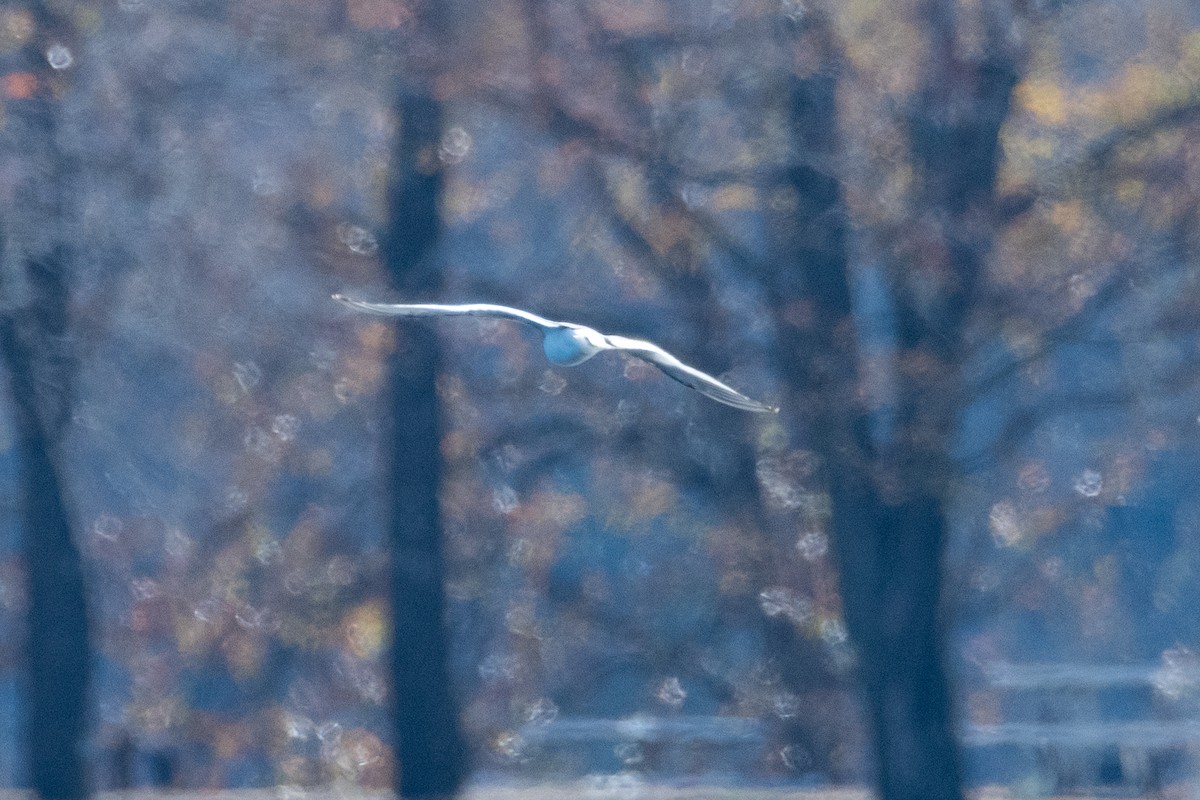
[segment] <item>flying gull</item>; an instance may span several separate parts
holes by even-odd
[[[711,376],[683,363],[666,351],[650,342],[614,335],[606,335],[583,325],[549,320],[523,310],[494,304],[471,304],[453,305],[431,304],[388,304],[359,301],[334,293],[333,299],[353,308],[380,315],[414,317],[437,316],[466,316],[499,318],[515,320],[538,328],[543,337],[543,349],[550,362],[563,366],[575,366],[603,351],[617,351],[636,357],[655,366],[669,377],[720,403],[751,412],[777,413],[779,409],[753,400]]]

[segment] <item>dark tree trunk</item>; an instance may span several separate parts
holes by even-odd
[[[774,287],[773,305],[785,315],[780,324],[786,375],[800,407],[807,409],[813,442],[824,463],[832,500],[832,535],[847,625],[858,652],[858,667],[870,716],[880,794],[886,800],[957,800],[961,797],[957,756],[951,727],[949,693],[944,667],[939,622],[940,561],[944,528],[942,502],[934,497],[905,494],[885,498],[875,484],[877,455],[868,435],[868,420],[855,401],[856,367],[851,300],[843,231],[801,224],[799,230],[820,228],[820,242],[801,243],[792,251],[798,263]],[[793,186],[816,217],[833,210],[839,201],[836,184],[831,177],[800,169],[793,174]],[[799,90],[811,103],[814,91],[832,101],[832,87],[813,86],[811,81]],[[786,314],[799,305],[806,309],[800,324]],[[821,119],[816,113],[797,121]]]
[[[403,798],[451,797],[457,791],[466,773],[466,750],[458,724],[457,708],[449,674],[439,506],[440,470],[440,423],[436,389],[438,349],[432,332],[426,326],[406,325],[390,365],[391,401],[394,407],[392,524],[393,684],[400,772],[397,790]],[[429,96],[412,94],[401,97],[402,138],[397,160],[397,180],[390,201],[390,230],[384,253],[394,282],[406,298],[437,289],[437,271],[430,254],[441,230],[438,209],[442,183],[437,153],[441,127],[440,105]]]
[[[54,454],[57,437],[41,419],[40,391],[35,379],[34,356],[21,333],[20,326],[11,315],[0,324],[0,349],[9,372],[20,458],[24,552],[29,584],[27,656],[29,665],[29,703],[26,730],[29,753],[30,776],[34,790],[45,800],[71,800],[88,795],[81,749],[86,731],[89,645],[83,574],[79,554],[74,543]]]
[[[985,223],[994,184],[998,130],[1006,113],[1015,70],[995,59],[966,66],[937,48],[948,40],[937,30],[925,86],[908,119],[913,167],[919,174],[914,214],[939,221],[921,234],[939,241],[945,264],[906,262],[906,254],[919,252],[903,229],[875,235],[885,242],[883,272],[894,310],[891,348],[895,371],[890,426],[875,428],[861,392],[861,358],[841,187],[831,167],[838,162],[834,76],[821,74],[792,82],[791,123],[805,165],[792,171],[788,187],[798,201],[798,212],[778,222],[790,261],[779,270],[771,290],[778,311],[785,370],[800,412],[808,415],[812,439],[823,460],[831,494],[833,543],[839,569],[846,621],[856,648],[875,746],[878,788],[884,800],[960,800],[962,793],[940,619],[941,559],[946,529],[946,503],[952,475],[948,454],[957,418],[957,377],[964,329],[990,239]],[[813,18],[804,34],[832,61],[820,20]],[[930,17],[953,26],[953,14],[930,6]]]
[[[71,228],[66,215],[74,169],[57,145],[57,91],[65,90],[47,62],[46,51],[53,43],[71,42],[70,29],[42,3],[29,4],[36,28],[27,46],[0,61],[0,69],[30,74],[36,82],[28,95],[7,99],[0,148],[11,149],[21,167],[4,210],[0,242],[0,357],[8,374],[19,458],[23,552],[28,577],[27,642],[29,689],[25,729],[30,780],[36,793],[47,800],[72,800],[89,794],[83,752],[87,723],[90,655],[83,568],[73,536],[58,458],[62,435],[69,419],[70,389],[75,363],[67,328],[69,302],[66,273],[71,260]]]
[[[897,502],[885,499],[859,475],[851,475],[845,463],[831,470],[833,477],[834,538],[848,627],[858,648],[860,676],[867,695],[877,761],[877,779],[881,797],[891,800],[954,799],[962,797],[957,751],[953,733],[949,684],[944,664],[943,632],[940,623],[940,560],[944,536],[944,510],[940,498],[916,496]]]

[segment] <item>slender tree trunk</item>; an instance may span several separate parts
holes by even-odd
[[[848,629],[858,651],[858,672],[864,689],[875,752],[878,788],[884,800],[957,800],[961,797],[957,756],[951,728],[949,691],[944,668],[939,617],[940,560],[944,530],[942,502],[934,497],[904,493],[886,497],[876,483],[880,454],[869,436],[869,417],[857,400],[857,354],[844,228],[838,222],[839,190],[834,178],[804,167],[793,172],[791,183],[810,219],[825,219],[822,225],[800,224],[794,228],[799,239],[814,237],[793,243],[794,265],[775,283],[773,305],[780,310],[786,373],[800,408],[807,409],[812,440],[822,458],[831,496],[831,532]],[[796,85],[794,123],[804,128],[806,142],[828,140],[828,133],[810,127],[831,125],[833,81],[817,78]]]
[[[0,349],[9,372],[20,455],[24,556],[27,567],[29,588],[27,655],[29,666],[29,700],[26,730],[31,781],[36,792],[46,800],[72,800],[88,795],[81,747],[86,733],[89,646],[83,575],[79,554],[73,539],[54,453],[56,437],[47,430],[41,418],[34,356],[11,316],[0,322]]]
[[[998,135],[1015,79],[1015,67],[998,46],[977,62],[965,63],[954,54],[954,10],[937,1],[924,5],[931,32],[922,85],[904,121],[917,188],[910,199],[911,223],[868,235],[878,242],[893,310],[888,425],[880,426],[870,410],[871,380],[858,345],[851,261],[842,184],[833,176],[839,163],[837,82],[830,73],[793,81],[791,123],[806,165],[793,170],[788,186],[799,212],[780,223],[792,264],[781,269],[772,288],[782,336],[786,371],[800,408],[809,415],[812,439],[823,458],[831,495],[832,531],[848,628],[857,647],[876,753],[878,787],[885,800],[960,800],[962,793],[941,622],[940,562],[946,533],[946,504],[953,475],[948,456],[959,410],[958,373],[964,331],[990,241],[989,214],[994,189]],[[832,51],[823,21],[813,16],[802,33],[830,64]],[[941,254],[940,262],[930,263],[929,252]]]
[[[392,457],[394,483],[392,521],[393,685],[400,773],[397,790],[404,798],[450,797],[457,791],[466,773],[466,750],[459,726],[448,666],[449,655],[444,619],[445,606],[439,506],[440,472],[440,421],[436,390],[438,351],[432,332],[424,326],[406,326],[390,367],[394,421]],[[395,284],[408,297],[437,289],[437,270],[429,256],[441,230],[438,211],[442,180],[436,153],[442,129],[439,104],[426,94],[411,94],[401,97],[402,140],[397,161],[397,179],[390,203],[391,227],[384,254]]]
[[[50,48],[72,40],[69,26],[41,2],[26,5],[34,22],[34,33],[24,47],[0,60],[0,69],[28,80],[29,92],[5,99],[5,123],[0,131],[0,160],[19,166],[0,218],[0,357],[8,374],[19,456],[23,553],[28,576],[27,653],[29,666],[28,701],[25,728],[30,780],[35,791],[46,800],[72,800],[88,795],[83,749],[87,723],[90,655],[83,568],[73,537],[57,453],[70,415],[70,388],[76,366],[67,328],[69,308],[67,276],[73,246],[68,215],[73,167],[58,145],[57,111],[63,79],[47,64]]]

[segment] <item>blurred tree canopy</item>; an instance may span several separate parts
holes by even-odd
[[[670,778],[876,784],[885,798],[959,798],[964,782],[1001,779],[960,735],[1014,714],[987,674],[995,664],[1051,661],[1149,664],[1170,672],[1196,663],[1197,516],[1197,196],[1200,143],[1200,11],[1185,0],[901,0],[496,0],[474,4],[428,0],[15,0],[0,9],[0,337],[8,379],[0,451],[5,532],[0,562],[0,719],[37,718],[40,635],[51,625],[91,679],[83,759],[93,786],[404,785],[415,796],[451,790],[466,767],[479,776]],[[783,412],[745,415],[683,389],[643,363],[612,356],[566,370],[549,365],[527,330],[495,319],[404,323],[350,315],[328,299],[333,290],[371,299],[501,302],[653,341]],[[637,716],[658,720],[754,719],[753,748],[652,746],[636,741],[552,747],[556,724]],[[0,782],[37,781],[38,745],[18,723],[0,724]],[[1196,686],[1176,681],[1139,714],[1168,716],[1195,705]],[[430,753],[446,758],[447,785],[416,785]],[[446,739],[421,741],[413,719],[436,719]],[[55,496],[57,525],[30,499]]]

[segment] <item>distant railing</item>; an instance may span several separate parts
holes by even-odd
[[[1035,663],[1017,664],[1005,662],[997,662],[987,666],[983,672],[992,686],[1000,688],[1027,689],[1090,689],[1120,686],[1152,686],[1173,691],[1191,689],[1200,691],[1200,664],[1166,665],[1155,663],[1112,664],[1068,663]]]
[[[1061,722],[1009,723],[971,726],[963,737],[964,743],[971,745],[1008,744],[1032,746],[1095,747],[1113,744],[1120,746],[1138,746],[1148,748],[1162,748],[1200,745],[1200,721],[1106,721],[1098,720],[1090,722]]]
[[[761,719],[743,717],[697,716],[659,717],[639,715],[620,719],[583,717],[565,717],[542,723],[530,722],[517,731],[529,756],[553,759],[555,753],[569,753],[575,761],[575,767],[585,772],[601,772],[636,765],[639,772],[647,774],[681,772],[693,774],[698,770],[711,776],[743,774],[761,757],[767,742],[767,727]]]
[[[963,743],[970,747],[1007,746],[1026,750],[1033,756],[1030,766],[1041,780],[1056,790],[1091,788],[1101,785],[1119,785],[1144,791],[1158,789],[1173,763],[1181,775],[1193,774],[1200,747],[1200,665],[1190,662],[1178,664],[1090,664],[1084,663],[1028,664],[994,663],[984,670],[990,688],[998,692],[1002,717],[1016,720],[989,724],[973,723],[963,731]]]
[[[743,717],[698,716],[668,717],[635,716],[619,719],[573,717],[559,719],[546,724],[530,723],[521,730],[522,736],[532,743],[554,743],[607,741],[666,742],[706,742],[716,744],[761,744],[765,738],[763,722],[759,719]]]

